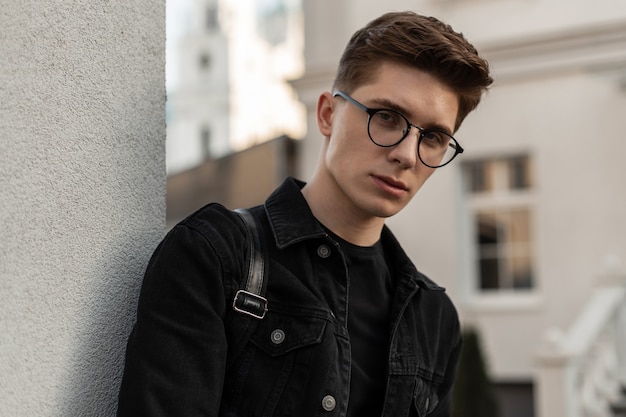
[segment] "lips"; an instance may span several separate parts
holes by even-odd
[[[409,190],[407,185],[403,182],[395,179],[391,177],[382,176],[378,176],[374,175],[373,177],[378,186],[384,190],[388,192],[396,195],[405,193]]]

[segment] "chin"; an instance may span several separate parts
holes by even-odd
[[[363,211],[374,217],[383,218],[388,218],[393,216],[400,212],[408,203],[403,200],[395,199],[397,200],[383,199],[372,199],[369,201],[362,201],[363,204],[360,206]]]
[[[388,218],[393,216],[400,212],[402,208],[392,207],[394,208],[387,207],[384,207],[380,208],[376,209],[378,210],[373,210],[373,212],[376,217],[383,218]]]

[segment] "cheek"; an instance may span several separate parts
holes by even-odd
[[[421,166],[416,172],[415,174],[416,178],[416,184],[418,184],[418,186],[413,195],[415,195],[421,188],[424,184],[436,170],[437,169],[430,168],[425,166]]]
[[[349,166],[353,160],[350,156],[349,147],[344,143],[338,140],[331,139],[328,145],[328,148],[325,156],[326,164],[329,170],[337,175],[341,174],[342,176],[350,172]]]
[[[358,136],[350,132],[346,129],[340,129],[337,131],[333,132],[333,134],[328,140],[328,147],[326,153],[326,157],[327,163],[335,165],[335,168],[342,169],[345,165],[352,164],[354,160],[360,158],[360,154],[362,151],[362,146],[359,146],[358,139],[357,141]]]
[[[430,178],[430,176],[434,174],[436,170],[436,168],[432,168],[424,166],[422,167],[423,171],[422,175],[425,181]]]
[[[353,141],[345,138],[342,140],[331,141],[326,155],[326,160],[329,167],[335,172],[339,172],[346,177],[352,177],[361,174],[365,171],[368,171],[381,157],[377,154],[378,149],[371,145],[368,141],[366,142],[357,137],[353,137]]]

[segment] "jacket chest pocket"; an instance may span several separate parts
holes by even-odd
[[[328,355],[335,343],[328,343],[328,321],[323,315],[323,311],[316,314],[305,314],[299,310],[294,312],[278,312],[271,307],[265,318],[258,322],[245,350],[237,362],[231,375],[233,383],[227,383],[223,400],[223,415],[244,416],[286,416],[303,415],[314,406],[313,391],[324,383],[327,374],[324,363],[328,363]]]
[[[414,405],[418,417],[424,417],[429,416],[435,409],[439,403],[438,392],[437,388],[439,384],[436,378],[420,376],[425,374],[420,372],[421,375],[417,375],[414,393]]]
[[[288,353],[295,350],[320,343],[322,340],[327,323],[327,320],[316,316],[310,316],[269,312],[265,319],[260,322],[254,334],[251,338],[251,342],[264,352],[271,357],[277,357]]]

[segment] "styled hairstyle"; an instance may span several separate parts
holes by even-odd
[[[350,93],[358,87],[373,80],[376,76],[377,70],[383,62],[394,62],[411,66],[428,73],[455,90],[459,96],[459,109],[455,126],[455,130],[459,128],[466,116],[477,107],[483,94],[493,82],[487,61],[481,58],[474,46],[469,43],[461,33],[457,33],[448,25],[433,17],[422,16],[412,12],[389,12],[372,21],[353,35],[345,49],[341,58],[333,87]]]

